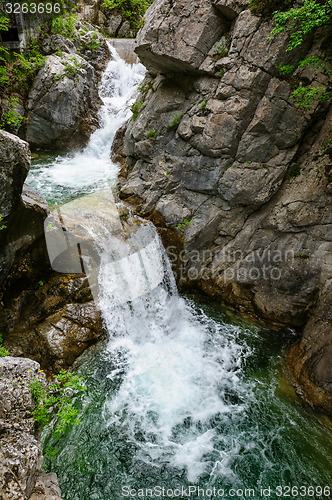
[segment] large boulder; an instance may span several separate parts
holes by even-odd
[[[288,357],[292,379],[300,395],[310,404],[332,415],[332,365],[331,361],[332,357],[332,280],[329,280],[320,294],[317,306],[308,323],[301,338],[289,350]]]
[[[66,147],[72,147],[87,141],[92,131],[98,124],[97,115],[100,99],[98,95],[97,81],[94,67],[79,55],[62,54],[62,56],[54,55],[47,56],[45,64],[38,74],[34,81],[28,97],[28,108],[27,121],[25,125],[25,137],[32,147],[39,147],[51,149],[60,149]]]
[[[30,153],[28,144],[12,134],[1,131],[0,142],[1,161],[0,166],[0,181],[1,185],[0,200],[0,214],[3,218],[0,224],[2,228],[0,232],[0,285],[4,282],[12,266],[21,259],[22,254],[26,258],[30,257],[32,261],[38,260],[40,268],[47,267],[47,261],[46,248],[43,242],[44,226],[44,221],[49,211],[46,201],[33,189],[25,186],[24,182],[30,167]]]

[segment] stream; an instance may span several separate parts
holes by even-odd
[[[107,341],[85,352],[74,367],[76,373],[84,377],[87,389],[76,401],[82,423],[69,431],[54,447],[54,454],[46,459],[46,469],[57,473],[64,500],[116,500],[126,498],[288,498],[330,498],[328,487],[332,482],[332,438],[327,422],[300,404],[282,372],[282,351],[295,339],[290,331],[278,332],[249,324],[198,294],[182,295],[178,292],[168,259],[154,227],[146,223],[130,239],[132,245],[126,262],[116,261],[111,231],[98,236],[99,262],[99,302],[108,332]],[[101,128],[95,132],[83,150],[65,154],[36,153],[27,182],[37,188],[52,206],[59,206],[82,196],[115,189],[119,167],[110,160],[111,144],[116,131],[131,115],[129,106],[145,70],[140,64],[126,64],[111,46],[111,59],[101,81],[100,92],[104,104],[101,110]],[[44,430],[44,439],[51,431],[51,424]]]

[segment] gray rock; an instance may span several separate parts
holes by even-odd
[[[34,81],[28,99],[28,110],[27,121],[25,125],[25,137],[32,147],[40,147],[53,149],[74,146],[88,140],[91,131],[97,122],[97,111],[100,100],[98,95],[95,71],[91,64],[77,54],[73,56],[65,54],[61,57],[54,55],[48,56],[45,64]],[[88,121],[85,116],[90,116]]]
[[[0,168],[0,215],[5,218],[19,205],[22,187],[30,167],[30,158],[29,145],[25,142],[21,140],[16,136],[1,130],[0,139],[0,155],[1,159]]]
[[[45,478],[41,471],[43,457],[39,439],[39,431],[33,420],[32,413],[35,406],[29,385],[33,379],[45,384],[46,378],[44,373],[40,369],[40,365],[34,361],[24,358],[16,358],[8,356],[1,359],[0,374],[0,481],[1,491],[4,499],[23,499],[30,498],[38,478]],[[59,495],[53,499],[59,500],[61,494],[56,481],[56,477],[52,476],[53,490]],[[51,500],[52,496],[45,495],[43,498]]]
[[[61,493],[58,482],[56,473],[52,473],[46,474],[45,472],[41,472],[38,477],[33,490],[33,494],[31,495],[29,500],[61,500]]]

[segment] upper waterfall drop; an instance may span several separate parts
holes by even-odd
[[[99,94],[103,102],[100,112],[100,118],[101,126],[92,134],[88,143],[84,149],[79,151],[58,155],[44,159],[42,155],[32,162],[32,167],[26,182],[41,192],[46,198],[49,203],[59,205],[76,197],[82,195],[111,186],[115,186],[119,168],[110,158],[112,143],[117,130],[131,117],[130,105],[133,101],[137,86],[144,77],[146,71],[144,66],[138,62],[130,64],[121,58],[114,47],[109,42],[110,60],[102,76],[99,87]]]

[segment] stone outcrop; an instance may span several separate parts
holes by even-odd
[[[309,109],[297,106],[291,95],[293,86],[310,84],[328,89],[332,82],[323,68],[296,69],[290,79],[281,77],[278,65],[296,64],[305,57],[326,56],[327,36],[323,31],[315,33],[298,49],[287,52],[289,34],[268,39],[274,23],[255,16],[243,0],[176,0],[156,0],[146,14],[146,24],[138,35],[136,52],[149,71],[137,101],[140,111],[136,120],[131,120],[125,133],[121,130],[116,140],[116,155],[123,163],[120,197],[135,205],[138,213],[151,219],[159,228],[182,286],[197,287],[244,313],[264,319],[275,325],[290,325],[299,330],[304,328],[315,309],[319,294],[332,275],[331,152],[331,110],[329,102],[314,102]],[[328,342],[332,345],[332,331],[326,327]],[[323,390],[327,394],[331,389],[326,383]],[[321,385],[321,380],[316,376],[316,384]],[[124,138],[121,152],[121,133]]]
[[[3,228],[0,232],[0,285],[3,283],[11,268],[23,255],[33,261],[39,260],[39,268],[46,264],[45,246],[43,246],[44,220],[49,211],[46,201],[33,189],[23,185],[30,167],[30,153],[28,144],[17,137],[5,131],[1,131],[0,138],[0,153],[1,157],[0,170],[0,181],[1,185],[0,198],[0,214],[3,218],[0,223]]]
[[[36,500],[40,499],[47,500],[61,500],[61,493],[55,474],[46,474],[41,471],[43,457],[39,439],[40,432],[33,419],[31,414],[35,406],[29,385],[33,378],[45,384],[45,374],[41,372],[39,364],[29,359],[8,357],[0,358],[0,495],[3,500],[25,500],[29,498]]]
[[[71,148],[86,142],[99,123],[98,113],[101,103],[98,93],[98,83],[100,75],[106,64],[108,52],[105,40],[91,26],[91,31],[86,27],[76,40],[67,39],[61,35],[53,35],[44,41],[44,50],[47,55],[45,64],[38,73],[33,83],[28,96],[26,122],[20,130],[20,135],[27,140],[32,148],[58,149]]]
[[[41,363],[43,369],[57,373],[62,366],[68,368],[85,349],[104,336],[101,314],[93,300],[85,274],[75,275],[61,275],[51,270],[45,241],[44,223],[49,211],[46,201],[33,189],[23,184],[30,167],[30,154],[28,144],[17,137],[2,131],[0,137],[0,149],[2,161],[0,165],[0,180],[1,184],[0,201],[1,226],[5,226],[0,232],[0,330],[6,346],[14,356],[28,356]]]

